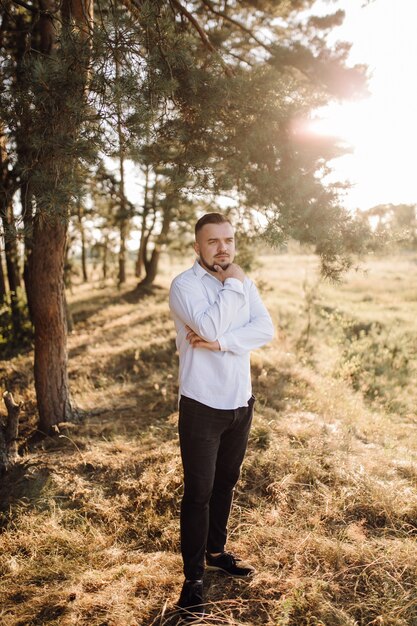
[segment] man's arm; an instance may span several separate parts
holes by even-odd
[[[226,333],[216,341],[206,341],[189,327],[187,329],[187,339],[194,348],[203,348],[215,351],[229,351],[236,354],[243,354],[252,350],[258,348],[272,340],[274,333],[274,329],[271,318],[262,301],[255,285],[251,282],[250,295],[250,321],[242,327]]]
[[[226,333],[219,337],[220,350],[225,351],[229,351],[238,354],[243,354],[254,349],[256,349],[270,342],[274,336],[274,328],[271,318],[260,297],[257,288],[252,281],[250,288],[249,295],[250,317],[250,321],[243,326]]]
[[[207,349],[213,351],[221,351],[219,340],[209,342],[203,339],[190,328],[191,327],[186,326],[187,335],[186,336],[186,340],[190,343],[193,348],[202,348]]]
[[[210,305],[205,294],[200,286],[188,280],[174,281],[171,287],[169,303],[171,311],[197,334],[202,339],[209,342],[215,341],[226,332],[236,315],[237,310],[244,305],[245,297],[242,280],[232,276],[226,278],[215,302]]]

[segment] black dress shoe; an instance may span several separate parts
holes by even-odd
[[[242,578],[249,578],[255,574],[255,568],[248,564],[243,562],[239,558],[228,552],[224,552],[218,556],[212,556],[208,553],[206,553],[206,562],[208,570],[218,570],[230,576]]]
[[[180,610],[180,614],[183,622],[191,624],[196,624],[204,618],[205,612],[203,601],[203,580],[185,580],[177,605]]]

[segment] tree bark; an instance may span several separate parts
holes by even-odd
[[[64,269],[64,295],[63,293],[65,313],[67,325],[67,334],[71,333],[74,328],[74,322],[73,318],[68,302],[66,295],[66,291],[68,288],[71,294],[72,292],[72,267],[69,255],[71,241],[69,236],[67,234],[67,239],[65,248]]]
[[[3,266],[2,252],[0,248],[0,307],[4,304],[6,296],[6,289],[4,273]]]
[[[83,222],[83,208],[81,203],[78,203],[77,207],[77,211],[78,221],[81,239],[81,263],[82,269],[83,283],[88,282],[87,264],[86,257],[86,249],[85,232]]]
[[[138,255],[138,262],[140,261],[141,265],[141,269],[143,268],[145,272],[145,278],[138,284],[151,284],[152,280],[147,283],[147,277],[150,265],[152,259],[148,259],[148,245],[156,223],[157,217],[157,199],[158,179],[156,175],[153,186],[151,204],[144,207],[144,213],[142,221],[142,230],[139,250]],[[153,212],[152,222],[149,226],[147,223],[147,218],[151,212]],[[140,275],[143,273],[140,270]]]
[[[171,207],[165,205],[164,210],[161,232],[158,237],[151,255],[151,258],[145,264],[146,275],[140,284],[147,286],[153,284],[157,274],[161,251],[163,245],[166,241],[172,219],[172,212]]]
[[[18,256],[17,239],[15,229],[14,218],[11,204],[5,207],[5,214],[3,217],[3,222],[5,238],[5,253],[9,288],[11,292],[16,293],[18,288],[21,286],[21,281],[18,260]]]
[[[146,273],[144,278],[140,284],[147,286],[153,284],[157,274],[161,248],[157,242],[151,254],[151,258],[149,260],[146,265]]]
[[[2,124],[0,124],[0,216],[2,221],[4,233],[4,246],[6,262],[6,268],[10,292],[12,313],[12,319],[14,334],[17,338],[20,334],[22,325],[21,314],[18,303],[17,293],[17,289],[20,285],[20,275],[18,267],[18,255],[14,224],[14,219],[12,205],[13,196],[17,188],[17,186],[13,172],[9,169],[10,161],[8,156],[6,138]]]
[[[31,290],[31,305],[35,330],[35,360],[34,364],[36,393],[39,415],[39,429],[46,434],[53,432],[53,426],[60,422],[73,420],[74,416],[70,400],[67,369],[66,331],[67,327],[63,273],[67,235],[67,227],[62,221],[42,222],[39,218],[35,218],[34,227],[34,241],[30,274],[36,289]]]
[[[103,240],[102,247],[103,252],[102,253],[102,264],[103,280],[104,282],[107,278],[108,270],[108,248],[109,236],[106,234]]]
[[[144,245],[146,229],[146,224],[147,218],[149,211],[148,201],[149,185],[149,166],[146,166],[145,175],[144,199],[141,225],[141,234],[139,247],[135,267],[135,275],[138,279],[141,277],[144,265]]]
[[[126,282],[126,247],[127,225],[126,218],[122,217],[120,224],[120,243],[118,259],[119,268],[118,269],[118,285],[120,286]]]
[[[31,296],[30,291],[32,287],[30,280],[30,270],[31,258],[33,247],[33,212],[32,197],[29,182],[27,180],[21,184],[20,191],[21,198],[22,214],[25,232],[24,237],[24,257],[23,276],[30,320],[33,324],[33,317],[31,307]]]
[[[9,288],[12,317],[13,332],[16,339],[21,335],[22,327],[22,316],[19,304],[18,290],[21,286],[21,282],[18,258],[18,251],[13,212],[11,202],[3,208],[2,218],[4,230],[4,240],[6,264],[8,282]]]

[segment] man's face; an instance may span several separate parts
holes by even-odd
[[[202,229],[198,232],[194,248],[200,259],[202,266],[211,271],[215,271],[214,265],[218,265],[225,269],[233,262],[236,253],[233,227],[228,222],[217,224],[205,224]]]

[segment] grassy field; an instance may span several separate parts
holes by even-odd
[[[252,355],[256,416],[230,522],[230,549],[254,563],[259,573],[249,582],[226,579],[210,573],[205,576],[209,613],[205,624],[255,626],[417,626],[417,364],[417,256],[404,256],[369,259],[337,286],[318,280],[316,259],[306,255],[263,256],[259,267],[252,272],[275,323],[278,335],[272,343]],[[173,609],[182,581],[182,566],[178,548],[178,516],[182,485],[176,425],[177,363],[174,328],[168,313],[167,292],[171,278],[193,261],[191,257],[180,262],[167,259],[153,292],[135,292],[133,281],[123,292],[111,287],[78,286],[69,297],[76,327],[69,339],[69,370],[74,403],[84,412],[82,423],[62,425],[58,436],[27,446],[24,441],[34,424],[34,397],[30,353],[1,364],[1,379],[7,380],[17,399],[23,401],[22,460],[0,483],[0,625],[8,626],[63,625],[95,626],[174,625]]]

